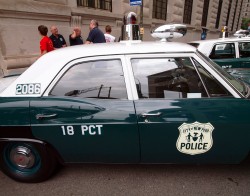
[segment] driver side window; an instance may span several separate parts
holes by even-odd
[[[168,99],[189,98],[196,98],[207,97],[207,94],[201,81],[193,64],[190,59],[186,57],[184,58],[179,57],[175,58],[159,58],[137,59],[132,59],[131,61],[134,74],[134,77],[137,89],[138,95],[140,99],[153,98],[164,98]]]
[[[248,42],[239,42],[239,54],[240,58],[250,57],[250,41]]]

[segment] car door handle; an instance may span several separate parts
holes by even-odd
[[[37,120],[40,120],[46,118],[52,118],[57,116],[57,114],[37,114],[36,117]]]
[[[157,117],[161,115],[163,113],[159,112],[156,112],[158,113],[142,113],[141,116],[145,118],[146,117],[148,117],[157,116]]]

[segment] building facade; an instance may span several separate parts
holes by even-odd
[[[38,57],[40,52],[39,47],[40,36],[38,32],[37,27],[42,24],[48,26],[55,25],[59,28],[59,33],[63,35],[69,46],[69,35],[72,31],[73,27],[77,26],[81,27],[84,41],[89,33],[89,23],[91,19],[95,19],[99,21],[100,28],[103,32],[106,25],[111,25],[112,29],[112,34],[118,39],[121,34],[121,27],[123,24],[123,17],[127,12],[132,11],[138,15],[138,24],[140,21],[140,6],[130,6],[129,0],[7,0],[0,0],[0,66],[3,72],[9,72],[14,69],[27,67],[33,63]],[[186,36],[177,41],[185,42],[200,39],[201,35],[202,29],[208,29],[207,38],[218,38],[220,31],[223,26],[228,26],[229,32],[234,32],[240,28],[242,17],[249,16],[250,0],[156,0],[143,0],[143,14],[144,40],[152,40],[150,34],[151,30],[162,24],[171,23],[182,23],[186,24],[188,28],[188,32]]]
[[[250,18],[250,0],[243,0],[244,2],[243,3],[244,5],[242,9],[242,17],[245,18]]]

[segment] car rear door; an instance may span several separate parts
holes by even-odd
[[[173,54],[169,55],[143,55],[128,56],[128,61],[130,61],[135,83],[134,90],[138,97],[135,101],[136,112],[138,119],[141,149],[141,162],[172,163],[235,163],[245,158],[249,150],[249,140],[250,134],[248,130],[249,122],[247,115],[249,108],[249,100],[236,99],[232,95],[232,88],[230,91],[220,83],[224,81],[219,81],[205,69],[196,61],[197,66],[194,66],[195,59],[187,54]]]
[[[109,57],[90,58],[75,61],[65,67],[59,74],[52,83],[43,97],[35,100],[31,101],[31,125],[34,136],[51,144],[59,153],[66,162],[107,162],[134,163],[139,162],[140,152],[138,128],[137,127],[137,118],[135,114],[134,105],[131,99],[131,93],[127,76],[127,71],[123,68],[124,60],[124,56],[116,56],[111,58]]]

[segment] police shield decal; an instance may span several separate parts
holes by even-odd
[[[210,123],[203,123],[196,122],[192,123],[184,123],[178,128],[179,130],[179,136],[176,143],[177,149],[182,153],[188,154],[191,155],[201,154],[206,152],[210,150],[213,144],[212,132],[214,128]]]

